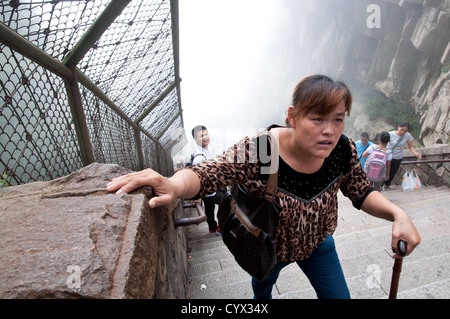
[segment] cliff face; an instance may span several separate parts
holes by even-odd
[[[450,122],[449,117],[450,93],[450,0],[342,0],[298,1],[284,0],[287,8],[281,15],[285,22],[281,29],[291,40],[291,44],[277,42],[274,46],[279,46],[305,61],[295,72],[306,74],[322,72],[355,83],[359,83],[381,91],[388,97],[400,101],[413,110],[421,117],[421,138],[426,146],[438,143],[450,143]],[[354,127],[354,131],[361,129]]]
[[[438,143],[450,143],[450,122],[449,118],[450,98],[450,41],[450,1],[405,1],[400,8],[403,14],[403,29],[399,39],[395,55],[391,60],[388,74],[386,78],[380,78],[376,85],[387,95],[395,97],[407,102],[421,115],[421,137],[426,146]]]
[[[450,122],[449,118],[450,96],[450,11],[450,0],[409,0],[359,1],[338,1],[338,15],[343,17],[337,20],[338,26],[341,20],[353,32],[347,32],[351,36],[341,37],[347,33],[339,32],[340,27],[334,26],[324,27],[324,32],[329,35],[323,38],[318,49],[319,59],[322,52],[326,52],[325,47],[330,45],[326,38],[335,39],[334,46],[343,51],[340,58],[332,62],[339,65],[338,72],[345,76],[351,76],[364,83],[375,86],[389,97],[403,101],[421,115],[421,137],[425,145],[450,142]],[[381,11],[377,18],[377,12],[370,10],[370,4],[376,4]],[[348,24],[351,12],[353,8],[353,25]],[[380,21],[378,27],[374,25],[379,16]],[[326,64],[324,55],[321,60]]]

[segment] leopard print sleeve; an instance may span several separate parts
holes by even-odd
[[[346,172],[341,180],[340,187],[342,193],[352,201],[354,208],[361,209],[362,204],[367,196],[374,190],[371,185],[370,181],[368,180],[364,171],[358,159],[356,146],[353,140],[349,138],[350,154],[350,164],[348,172]]]
[[[201,184],[200,192],[195,198],[201,198],[216,191],[235,184],[242,184],[252,180],[257,179],[259,168],[256,149],[256,143],[254,138],[246,137],[231,147],[222,154],[215,157],[214,159],[205,161],[190,168],[196,173],[200,180]]]

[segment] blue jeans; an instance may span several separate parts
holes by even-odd
[[[316,248],[308,259],[297,261],[296,262],[305,274],[314,288],[319,299],[350,299],[350,295],[341,266],[335,247],[333,236],[327,235],[324,241]],[[273,286],[276,282],[280,272],[283,268],[290,264],[289,262],[282,262],[278,261],[274,268],[266,279],[262,282],[252,277],[252,285],[255,299],[270,299]]]

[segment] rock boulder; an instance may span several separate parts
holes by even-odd
[[[172,207],[150,210],[148,203],[152,188],[142,188],[131,194],[114,195],[105,191],[106,184],[113,178],[131,172],[116,165],[94,163],[70,175],[48,182],[37,182],[19,186],[9,187],[0,190],[0,279],[0,298],[183,298],[186,273],[185,250],[185,234],[183,229],[176,230],[173,226],[173,214],[181,214],[180,204]],[[167,271],[175,267],[179,270],[174,273]]]

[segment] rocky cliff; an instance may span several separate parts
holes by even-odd
[[[450,0],[344,0],[342,1],[328,1],[327,10],[317,10],[316,14],[322,15],[328,22],[322,24],[313,40],[320,39],[310,56],[328,72],[352,80],[354,79],[379,89],[388,97],[401,101],[414,110],[421,118],[420,137],[426,145],[450,142],[450,121],[449,117],[450,95]]]
[[[369,121],[358,106],[366,103],[360,91],[361,87],[383,93],[386,98],[400,103],[411,112],[416,114],[417,122],[416,138],[421,138],[426,146],[436,143],[450,143],[450,121],[449,117],[450,95],[450,0],[304,0],[300,1],[282,0],[284,5],[278,13],[277,23],[264,71],[260,71],[257,81],[264,81],[273,87],[280,85],[272,91],[283,91],[282,96],[290,96],[293,88],[301,77],[314,73],[324,73],[344,80],[349,83],[357,98],[355,105],[356,128],[349,124],[348,131],[355,134],[365,128],[374,136],[381,129],[392,129],[394,125],[382,118]],[[280,104],[280,96],[268,102]]]

